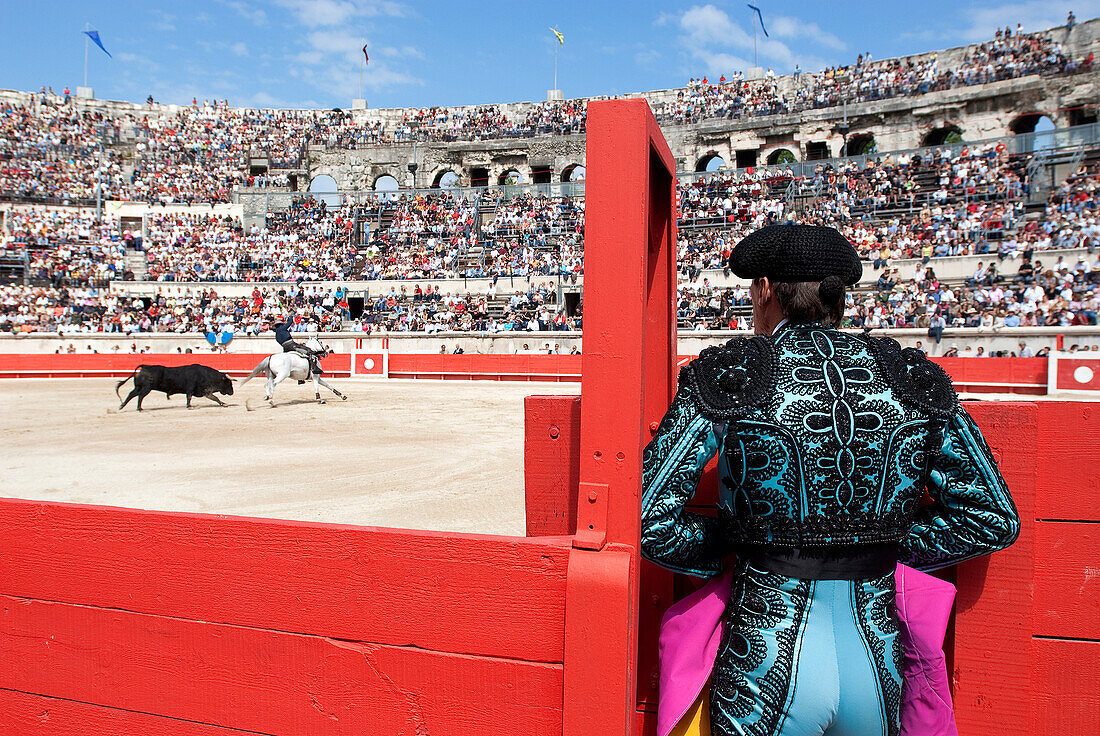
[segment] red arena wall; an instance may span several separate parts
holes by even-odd
[[[349,377],[353,360],[359,360],[356,375],[382,375],[381,367],[384,361],[387,377],[410,379],[580,382],[582,355],[504,354],[428,354],[402,353],[370,354],[332,354],[322,362],[326,372],[337,377]],[[957,390],[964,393],[1013,393],[1025,395],[1045,395],[1052,389],[1067,391],[1100,391],[1100,359],[1059,357],[1057,385],[1048,384],[1049,359],[1045,358],[964,358],[934,358],[954,379]],[[0,378],[93,377],[126,377],[140,364],[156,364],[173,366],[200,363],[236,376],[244,376],[266,356],[262,354],[230,353],[207,354],[148,353],[141,354],[0,354]],[[684,364],[695,356],[680,355],[677,364]],[[364,358],[369,356],[373,362],[371,369],[364,369]],[[1083,367],[1088,369],[1087,375],[1078,371]],[[1078,380],[1084,375],[1090,376],[1087,381]]]

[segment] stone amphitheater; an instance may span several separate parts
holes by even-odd
[[[887,152],[926,151],[931,147],[959,149],[983,141],[1002,141],[1013,154],[1026,155],[1035,183],[1028,194],[1027,209],[1032,214],[1041,211],[1052,188],[1078,168],[1100,162],[1100,131],[1096,120],[1100,104],[1100,66],[1074,75],[1031,75],[1013,79],[871,101],[857,101],[793,113],[677,122],[667,112],[684,90],[660,90],[629,95],[648,99],[672,150],[685,183],[720,160],[725,171],[777,166],[780,161],[800,176],[845,154],[858,162]],[[456,187],[502,187],[513,193],[532,191],[583,198],[583,170],[586,165],[584,132],[469,141],[384,143],[351,147],[324,141],[309,141],[296,161],[278,161],[259,151],[247,161],[250,174],[282,174],[288,185],[236,189],[232,203],[215,205],[212,210],[241,217],[246,227],[263,223],[268,213],[285,208],[323,176],[331,177],[347,201],[363,201],[364,226],[376,230],[386,228],[386,210],[368,206],[391,194],[376,191],[380,178],[393,177],[405,192],[436,189],[448,174]],[[1062,45],[1068,57],[1083,58],[1100,48],[1100,19],[1043,32]],[[120,117],[175,116],[180,106],[79,99],[76,105]],[[111,289],[137,296],[165,290],[178,293],[207,288],[208,284],[142,281],[142,254],[130,254],[137,281],[112,281]],[[512,352],[525,340],[523,336],[488,337],[456,334],[449,342],[477,352]],[[410,110],[355,108],[345,112],[356,125],[398,127]],[[978,256],[937,257],[935,267],[941,279],[957,283],[973,272]],[[408,281],[340,281],[357,299],[381,294]],[[975,52],[973,44],[905,58],[916,63],[934,57],[946,67]],[[489,279],[418,280],[451,291],[485,292]],[[139,202],[116,202],[113,210],[124,218],[141,219],[152,207]],[[814,191],[773,191],[794,210],[815,197]],[[779,91],[793,98],[806,83],[806,78],[789,75],[777,79]],[[1010,336],[972,335],[989,349],[1013,346],[1019,333]],[[529,288],[538,278],[508,277],[499,288],[504,293]],[[123,125],[114,146],[132,154],[136,141],[134,131]],[[733,286],[737,280],[717,269],[703,274],[714,287]],[[519,102],[498,105],[505,115],[521,117],[537,103]],[[910,278],[921,265],[918,259],[894,261],[902,278]],[[584,287],[583,276],[558,285],[559,299]],[[249,293],[257,284],[217,284],[222,294]],[[1055,331],[1035,327],[1036,345],[1053,344]],[[28,93],[0,91],[0,101],[27,102]],[[1080,343],[1100,342],[1094,330],[1081,329]],[[1077,252],[1046,251],[1043,257],[1071,259]],[[478,207],[483,221],[492,218],[492,201]],[[870,288],[878,274],[866,268],[863,288]],[[568,348],[580,335],[553,335]],[[36,335],[25,340],[47,341],[38,347],[51,352],[51,339]],[[1054,129],[1036,133],[1036,125],[1045,117]],[[912,342],[923,333],[917,330],[898,335]],[[875,212],[875,218],[889,218],[889,209]],[[511,174],[526,185],[509,185]],[[107,342],[117,339],[104,335],[91,338]],[[710,335],[692,335],[692,340],[706,341]],[[9,344],[0,344],[0,351],[13,351]],[[589,99],[571,100],[581,106]]]

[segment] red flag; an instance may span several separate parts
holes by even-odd
[[[365,63],[369,63],[369,57],[367,51],[367,46],[365,43],[362,49],[365,59]]]

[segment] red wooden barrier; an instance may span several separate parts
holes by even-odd
[[[420,378],[468,380],[580,381],[581,356],[566,355],[516,354],[427,354],[389,353],[389,376],[393,378]]]
[[[148,364],[175,366],[198,364],[209,366],[233,376],[247,375],[268,354],[214,353],[78,354],[12,354],[0,353],[0,378],[100,377],[126,377],[139,365]],[[347,377],[350,373],[350,355],[336,354],[323,359],[322,365],[326,372],[337,377]]]
[[[381,375],[386,367],[390,378],[454,380],[529,381],[580,382],[582,355],[438,354],[391,353],[384,358],[381,353],[334,354],[324,361],[325,370],[335,377],[351,376],[351,360],[357,360],[355,375]],[[142,362],[169,365],[201,363],[236,376],[247,374],[265,356],[261,354],[106,354],[52,354],[0,354],[0,377],[124,377]],[[959,391],[971,393],[1047,394],[1047,358],[968,358],[935,358],[952,376]],[[1061,358],[1059,362],[1059,387],[1063,390],[1095,390],[1100,384],[1100,361]],[[685,363],[695,356],[679,355],[676,364]],[[1087,381],[1078,381],[1084,374],[1082,366],[1091,372]]]
[[[148,733],[149,715],[259,733],[499,733],[502,723],[525,733],[560,734],[568,538],[525,539],[435,533],[4,500],[0,500],[0,527],[5,531],[0,573],[0,693],[19,708],[0,709],[0,733],[23,733],[26,708],[49,708],[44,699],[74,701],[94,707],[62,708],[63,718],[89,717],[93,723],[120,723],[117,733]]]
[[[1039,395],[1046,394],[1048,359],[1039,357],[1025,358],[987,358],[967,357],[949,358],[935,357],[934,361],[943,367],[952,378],[957,390],[966,393],[1013,393]]]
[[[1100,552],[1100,458],[1100,404],[1069,402],[1009,403],[966,402],[966,408],[978,422],[997,459],[1019,509],[1023,525],[1018,542],[1005,551],[957,566],[958,593],[955,620],[945,647],[953,653],[952,680],[960,732],[963,736],[987,734],[1100,734],[1095,714],[1100,706],[1100,675],[1093,666],[1100,656],[1100,575],[1095,574]],[[579,458],[565,459],[562,447],[543,456],[539,465],[527,465],[527,513],[540,522],[529,526],[529,534],[567,534],[569,520],[559,511],[577,502],[577,485],[568,486],[560,480]],[[561,426],[572,418],[578,396],[541,396],[528,399],[528,442],[546,433],[550,421],[566,436],[575,430]],[[695,509],[713,508],[717,487],[714,473],[703,476],[695,501]],[[640,653],[657,650],[655,636],[641,637]],[[693,587],[685,577],[678,589],[685,592]],[[653,607],[662,612],[672,600],[665,600]]]

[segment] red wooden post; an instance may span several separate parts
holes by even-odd
[[[576,517],[580,443],[580,396],[541,396],[537,395],[525,397],[525,436],[524,453],[526,536],[570,535],[576,532]]]
[[[634,726],[637,703],[651,690],[654,659],[649,635],[644,669],[638,668],[639,608],[655,612],[671,598],[671,575],[651,568],[641,577],[638,554],[642,451],[650,436],[650,423],[660,419],[673,396],[676,349],[675,314],[675,162],[646,101],[639,99],[590,103],[587,131],[585,338],[582,377],[580,476],[576,537],[570,563],[567,588],[563,730],[565,734],[628,734]],[[641,616],[641,626],[654,627],[654,612]]]

